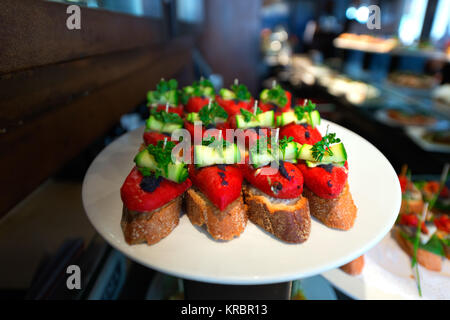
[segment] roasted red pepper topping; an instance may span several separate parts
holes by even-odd
[[[185,112],[188,113],[194,112],[197,113],[206,105],[208,105],[210,100],[215,100],[208,97],[197,97],[193,96],[195,97],[190,97],[186,105],[185,110],[186,108]]]
[[[183,193],[192,185],[191,180],[187,179],[183,182],[179,184],[166,179],[161,180],[158,187],[152,192],[146,192],[141,188],[141,184],[143,177],[142,175],[136,167],[134,167],[129,174],[120,190],[123,203],[128,210],[142,212],[150,212],[163,206]]]
[[[166,137],[167,139],[167,141],[172,141],[171,139],[171,135],[170,134],[166,135],[162,133],[154,131],[147,131],[149,132],[144,132],[143,137],[146,146],[147,145],[156,145],[158,141],[164,141]],[[178,142],[179,141],[173,141],[176,145]]]
[[[252,185],[269,196],[281,199],[291,199],[299,197],[303,191],[303,175],[297,167],[291,163],[287,162],[280,162],[280,166],[276,173],[269,175],[262,175],[260,169],[255,169],[252,165],[246,164],[240,166],[245,179]],[[262,168],[270,168],[270,166],[266,166]]]
[[[228,113],[229,117],[239,114],[240,114],[240,110],[241,108],[252,112],[254,101],[253,97],[248,101],[239,100],[235,99],[229,100],[223,99],[218,95],[217,94],[216,99],[217,103]]]
[[[229,129],[228,121],[223,123],[220,123],[216,125],[210,125],[206,127],[202,126],[201,129],[202,139],[207,137],[207,135],[205,135],[205,131],[209,129],[216,129],[222,132],[222,138],[225,139],[226,137],[226,129]],[[188,130],[191,136],[191,140],[194,141],[194,124],[188,121],[185,121],[184,124],[185,129]],[[217,139],[219,139],[220,134],[216,131],[214,132],[210,132],[209,136],[213,136]]]
[[[292,123],[285,126],[280,129],[279,137],[282,139],[284,137],[293,137],[293,141],[297,142],[301,144],[308,144],[313,145],[318,142],[322,140],[322,136],[316,127],[313,129],[310,125],[306,124],[298,124]]]
[[[418,221],[419,221],[417,215],[413,214],[402,214],[400,215],[399,224],[402,225],[403,225],[411,227],[417,227]],[[428,234],[428,230],[426,226],[424,221],[422,221],[421,228],[421,232],[425,234]]]
[[[443,215],[438,218],[436,218],[434,219],[434,223],[437,229],[443,231],[447,233],[450,233],[450,217],[449,219],[448,215]]]
[[[234,166],[228,165],[218,165],[201,168],[196,168],[195,165],[189,165],[189,175],[193,183],[219,210],[223,210],[241,195],[243,177],[241,171]]]
[[[302,161],[297,164],[297,166],[301,171],[304,177],[306,186],[319,197],[327,199],[332,199],[338,197],[341,193],[347,180],[348,174],[348,163],[346,162],[344,167],[342,167],[331,165],[321,165],[314,167],[309,167]]]
[[[180,105],[176,107],[170,107],[167,110],[167,112],[171,113],[175,113],[179,115],[181,118],[183,115],[183,109],[184,109],[182,105]],[[155,108],[157,108],[157,111],[166,110],[166,106],[164,105],[159,105]]]

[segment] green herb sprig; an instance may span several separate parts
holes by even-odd
[[[236,99],[243,101],[248,101],[251,99],[251,95],[247,87],[243,84],[238,84],[240,85],[233,84],[231,87],[232,90],[236,96]]]
[[[150,115],[154,117],[157,120],[161,122],[166,123],[183,124],[183,119],[176,113],[172,113],[164,111],[166,110],[161,110],[157,111],[156,108],[152,108],[150,112]]]
[[[228,119],[228,115],[226,111],[219,105],[215,102],[212,102],[211,105],[207,105],[200,109],[199,113],[199,117],[202,122],[203,126],[207,126],[210,124],[214,124],[215,122],[215,118],[219,118]]]
[[[329,133],[324,136],[321,141],[320,141],[313,145],[312,150],[312,154],[314,158],[317,162],[320,162],[325,154],[326,152],[330,156],[334,155],[333,154],[330,148],[331,145],[335,143],[339,143],[341,141],[338,137],[337,139],[335,133]]]
[[[207,79],[201,79],[201,80],[193,82],[193,84],[189,86],[183,88],[182,93],[182,100],[183,104],[187,103],[190,97],[207,97],[214,98],[215,94],[214,86],[213,86],[212,82]]]
[[[256,120],[256,115],[261,114],[262,112],[262,111],[258,106],[256,109],[256,113],[253,113],[249,111],[242,108],[241,107],[240,111],[243,117],[245,122],[249,122],[253,119],[254,120]]]
[[[172,161],[172,156],[171,158],[172,150],[175,146],[175,143],[172,141],[158,141],[157,145],[149,145],[147,148],[148,152],[153,156],[156,162],[159,169],[161,170],[156,170],[155,175],[157,179],[164,172],[167,176],[168,172],[168,166]]]
[[[278,84],[272,88],[268,90],[267,91],[267,96],[265,97],[260,97],[260,99],[264,102],[271,102],[276,104],[279,106],[284,106],[287,104],[288,100],[286,94],[286,93],[282,87]]]
[[[284,157],[285,155],[285,150],[288,144],[293,141],[293,137],[286,138],[288,137],[284,136],[280,141],[279,139],[279,147]]]
[[[158,84],[157,83],[156,91],[149,91],[147,94],[148,105],[164,105],[168,103],[173,106],[177,106],[179,102],[179,98],[178,83],[175,79],[171,79],[166,81],[162,78]]]

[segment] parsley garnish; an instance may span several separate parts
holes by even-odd
[[[243,117],[245,122],[249,122],[253,119],[257,120],[256,119],[256,116],[257,115],[262,113],[262,110],[258,107],[257,106],[256,111],[256,115],[249,111],[242,108],[240,108],[240,111]]]
[[[149,145],[147,148],[148,152],[153,156],[160,170],[157,169],[155,172],[155,177],[158,178],[164,172],[167,176],[168,172],[168,166],[172,161],[171,154],[174,147],[175,143],[171,141],[167,141],[164,148],[164,141],[158,141],[157,145]]]
[[[247,101],[251,99],[251,95],[246,86],[242,84],[237,85],[233,84],[231,87],[232,90],[235,94],[237,99],[243,101]]]
[[[312,100],[308,100],[307,104],[304,106],[296,106],[294,107],[294,111],[298,119],[299,120],[303,119],[305,113],[311,114],[310,113],[315,110],[316,106],[315,104],[310,101]]]
[[[150,115],[154,117],[157,120],[164,123],[168,123],[183,124],[183,119],[178,115],[179,114],[166,112],[165,110],[161,110],[157,111],[156,108],[152,108],[150,112]]]
[[[228,141],[224,139],[222,139],[220,140],[215,138],[215,136],[209,136],[209,137],[202,139],[202,145],[204,146],[208,146],[216,148],[216,147],[220,147],[221,142],[222,143],[222,147],[224,147],[224,148],[232,144]]]
[[[285,150],[288,144],[289,143],[293,141],[293,137],[286,138],[288,137],[284,136],[283,139],[279,140],[279,147],[282,152],[283,156],[285,155]]]
[[[312,103],[311,99],[310,101],[309,99],[307,103],[305,106],[295,106],[294,108],[294,112],[298,120],[299,121],[300,121],[305,118],[307,119],[305,119],[311,126],[312,124],[311,114],[316,108],[316,104]]]
[[[199,113],[199,117],[202,122],[203,126],[206,126],[210,124],[214,124],[215,122],[215,118],[220,118],[227,119],[228,115],[226,111],[219,105],[215,102],[212,102],[209,108],[208,104],[201,109],[200,109]]]
[[[205,79],[201,79],[201,80],[197,82],[198,81],[194,82],[191,86],[184,87],[183,89],[182,100],[185,105],[188,101],[190,97],[207,97],[214,98],[215,94],[215,92],[213,84],[209,80]]]
[[[267,92],[267,96],[263,97],[262,96],[260,97],[263,102],[271,102],[276,104],[279,106],[284,106],[287,104],[288,100],[286,94],[286,93],[278,83],[277,85],[270,89],[265,92]]]
[[[331,133],[326,135],[322,138],[322,140],[313,145],[312,150],[312,154],[314,158],[317,162],[320,162],[325,154],[326,152],[330,156],[334,155],[333,154],[329,147],[330,147],[330,145],[334,143],[338,143],[341,141],[339,138],[335,138],[336,134],[335,133]]]
[[[173,106],[177,106],[179,98],[179,91],[177,90],[178,82],[174,79],[167,81],[161,79],[159,83],[157,84],[156,91],[149,91],[147,94],[148,105],[164,105],[168,103]]]

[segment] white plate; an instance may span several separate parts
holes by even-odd
[[[182,278],[213,283],[232,284],[262,284],[288,281],[318,274],[346,263],[372,248],[392,227],[400,207],[401,192],[396,173],[386,158],[371,144],[356,134],[329,121],[323,120],[319,128],[323,134],[329,124],[329,132],[336,132],[338,137],[344,141],[349,159],[349,183],[353,198],[358,209],[358,215],[354,227],[348,231],[333,230],[313,219],[309,240],[302,244],[288,244],[279,240],[250,222],[239,238],[228,242],[214,241],[203,229],[193,226],[185,214],[181,217],[179,225],[169,236],[152,246],[143,244],[130,246],[124,240],[120,224],[122,205],[120,197],[120,187],[133,166],[133,159],[142,141],[143,128],[130,132],[119,138],[104,149],[92,163],[84,179],[82,194],[84,206],[88,217],[95,228],[111,245],[136,261],[156,270]]]
[[[411,259],[398,245],[389,233],[384,237],[382,241],[369,251],[365,256],[365,265],[362,274],[358,276],[351,276],[338,269],[331,270],[322,274],[328,280],[341,290],[350,296],[357,299],[368,299],[372,300],[381,299],[420,299],[416,283],[411,266]],[[450,261],[444,259],[441,272],[433,272],[419,266],[419,273],[423,299],[450,299]]]

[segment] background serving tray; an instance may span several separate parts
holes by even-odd
[[[120,198],[120,187],[133,165],[133,159],[142,141],[143,127],[122,136],[105,148],[92,163],[84,179],[82,194],[83,202],[88,218],[99,233],[114,247],[132,259],[149,267],[182,278],[213,283],[232,284],[263,284],[287,281],[318,274],[346,263],[367,251],[383,238],[393,225],[399,210],[401,201],[401,191],[396,173],[386,158],[370,143],[353,132],[323,119],[319,129],[324,134],[329,124],[329,132],[336,132],[345,144],[349,159],[349,183],[353,198],[358,209],[358,215],[354,227],[349,231],[331,230],[313,218],[310,238],[304,244],[288,244],[277,239],[249,221],[247,228],[239,238],[228,242],[213,240],[204,229],[193,226],[185,214],[181,217],[179,226],[167,237],[152,247],[144,244],[129,246],[124,240],[120,224],[122,212],[122,202]]]

